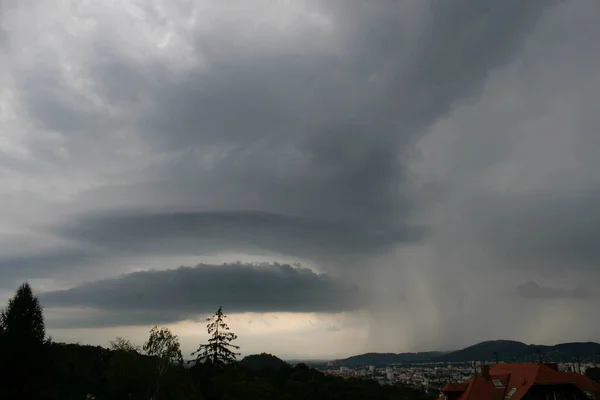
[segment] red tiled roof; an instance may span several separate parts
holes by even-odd
[[[444,392],[462,392],[466,390],[467,389],[468,381],[464,381],[466,382],[456,383],[450,382],[443,387],[442,390]]]
[[[565,381],[572,382],[576,384],[580,389],[593,395],[595,399],[600,399],[600,383],[594,381],[586,376],[573,372],[564,372],[562,374]]]
[[[475,376],[460,384],[448,384],[441,391],[448,394],[462,392],[456,400],[502,400],[511,393],[510,400],[520,400],[534,384],[574,384],[580,389],[593,395],[595,399],[600,400],[600,385],[580,374],[559,372],[554,365],[536,364],[511,364],[497,363],[489,368],[489,377]],[[496,386],[494,381],[500,381],[501,385]]]
[[[490,367],[490,375],[509,375],[507,387],[507,395],[514,387],[517,391],[511,395],[511,400],[517,400],[521,399],[534,383],[549,383],[555,381],[557,372],[542,364],[508,364],[498,363]]]
[[[505,387],[496,387],[492,379],[487,379],[482,376],[476,376],[472,383],[464,394],[459,398],[460,400],[475,399],[504,400]]]
[[[505,388],[497,388],[492,379],[488,378],[487,379],[483,376],[473,376],[467,381],[460,384],[449,384],[442,388],[442,392],[446,394],[461,392],[463,393],[456,398],[458,400],[480,399],[499,400],[503,400]]]

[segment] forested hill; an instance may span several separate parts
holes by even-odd
[[[276,357],[265,353],[246,357],[238,363],[217,367],[207,363],[196,364],[190,368],[172,367],[165,376],[158,399],[182,399],[215,400],[225,399],[264,400],[275,399],[298,400],[312,399],[319,400],[385,399],[432,400],[435,396],[408,387],[380,385],[374,380],[345,379],[326,375],[303,364],[293,367]],[[87,393],[93,393],[97,399],[147,399],[152,395],[154,367],[153,359],[135,351],[115,351],[95,346],[85,346],[74,344],[50,343],[48,348],[52,361],[51,382],[48,399],[83,399]]]
[[[336,365],[354,366],[363,365],[379,365],[446,362],[494,361],[497,357],[499,361],[510,362],[535,362],[541,359],[546,362],[567,362],[579,360],[583,362],[588,361],[600,362],[600,344],[593,342],[564,343],[551,346],[539,345],[529,345],[518,341],[500,340],[482,342],[457,351],[445,352],[397,353],[368,353],[334,361]]]
[[[260,353],[262,354],[250,355],[245,357],[240,361],[240,365],[246,368],[257,370],[273,369],[273,370],[281,368],[289,367],[290,365],[284,361],[273,355],[266,353]]]

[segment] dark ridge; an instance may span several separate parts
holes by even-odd
[[[291,367],[288,363],[271,354],[265,353],[260,353],[262,354],[249,355],[245,357],[240,361],[240,365],[247,368],[255,370],[272,369],[278,369],[284,367]]]
[[[541,358],[542,362],[572,362],[578,360],[582,362],[600,362],[600,344],[593,342],[585,342],[563,343],[551,346],[543,345],[526,344],[521,342],[508,340],[485,341],[456,351],[445,352],[395,353],[369,353],[353,356],[345,359],[335,360],[334,364],[347,366],[404,364],[421,363],[470,362],[470,361],[493,362],[497,360],[505,362],[538,362]]]

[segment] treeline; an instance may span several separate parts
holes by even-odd
[[[69,400],[98,399],[156,400],[163,399],[186,400],[280,399],[284,400],[355,399],[429,399],[435,397],[407,387],[395,386],[382,386],[373,380],[345,379],[325,375],[302,364],[293,367],[283,363],[266,362],[264,357],[249,357],[241,362],[236,362],[238,346],[232,344],[237,337],[225,323],[226,316],[220,308],[208,321],[207,330],[210,338],[194,352],[196,359],[193,365],[185,365],[177,336],[168,329],[155,327],[151,330],[147,341],[141,347],[122,338],[116,338],[108,347],[56,343],[46,336],[42,307],[28,284],[24,282],[0,315],[0,399],[12,400],[43,399]]]

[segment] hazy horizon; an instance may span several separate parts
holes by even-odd
[[[186,355],[206,339],[204,318],[222,304],[244,354],[267,352],[283,357],[336,358],[368,352],[407,352],[462,348],[494,337],[532,343],[600,341],[599,303],[600,227],[600,113],[600,51],[600,1],[508,0],[302,1],[106,1],[8,2],[0,7],[0,302],[2,307],[20,283],[28,279],[44,307],[48,332],[57,341],[104,344],[120,335],[141,345],[153,325],[167,326],[179,336]]]

